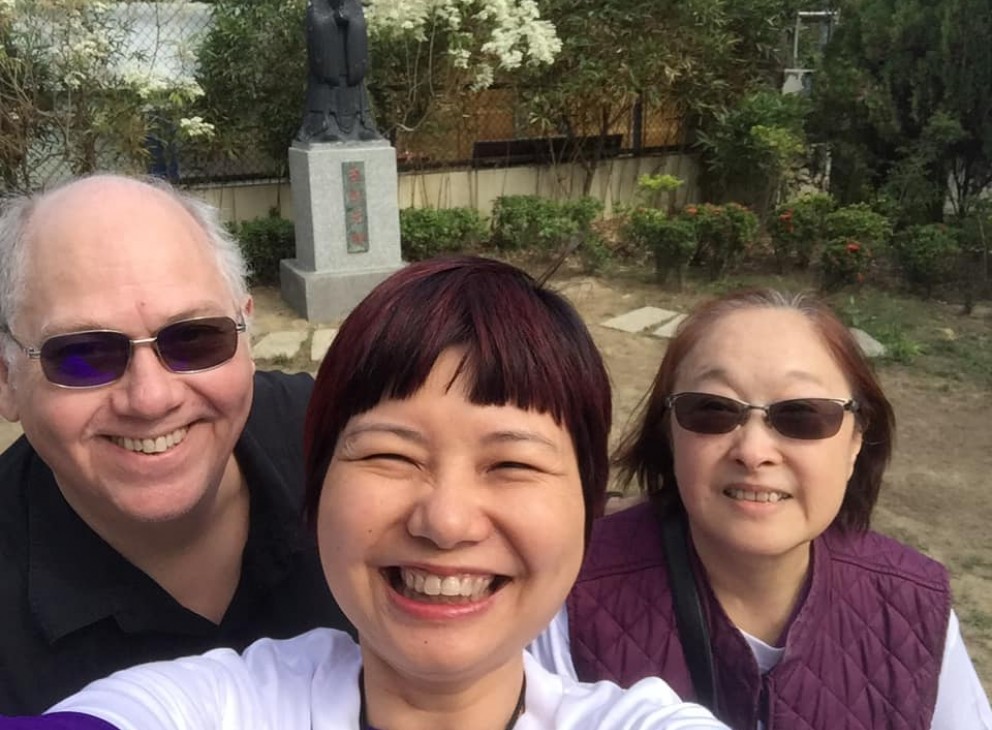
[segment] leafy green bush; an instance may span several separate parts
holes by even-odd
[[[992,277],[990,277],[990,259],[992,259],[992,200],[982,199],[974,203],[968,213],[960,222],[960,244],[962,251],[960,258],[961,271],[960,280],[966,311],[970,313],[977,298],[992,298]]]
[[[660,284],[666,283],[670,274],[674,274],[676,287],[681,290],[684,272],[696,249],[696,232],[694,222],[685,216],[669,217],[664,211],[653,208],[638,207],[631,211],[623,230],[625,235],[645,250],[654,252],[656,278]]]
[[[871,249],[865,244],[852,238],[834,238],[824,248],[820,257],[820,271],[822,288],[827,291],[836,291],[848,285],[860,285],[866,277],[872,258]]]
[[[984,253],[990,249],[992,242],[992,199],[983,199],[975,202],[966,215],[958,220],[958,224],[960,231],[960,242],[962,249],[979,253]]]
[[[726,272],[728,268],[742,257],[746,249],[755,239],[758,229],[758,220],[754,213],[737,203],[728,203],[724,205],[704,204],[700,206],[687,206],[683,211],[683,215],[694,224],[697,242],[696,257],[706,268],[711,279],[716,280]]]
[[[860,203],[839,208],[827,214],[825,220],[825,231],[827,239],[833,241],[841,239],[853,239],[873,249],[878,249],[887,243],[892,233],[892,226],[888,218],[876,212],[867,204]]]
[[[295,257],[295,233],[293,223],[280,217],[274,209],[268,216],[230,225],[229,229],[239,242],[250,269],[250,284],[274,284],[279,282],[280,260]]]
[[[577,252],[586,270],[590,272],[598,271],[610,259],[611,253],[604,240],[592,227],[593,222],[602,215],[603,203],[594,197],[583,197],[577,200],[562,203],[562,210],[576,225],[579,238]]]
[[[567,245],[574,243],[576,247],[575,252],[582,258],[588,270],[596,270],[608,256],[608,251],[600,238],[592,228],[592,224],[602,211],[602,202],[588,196],[577,200],[560,202],[532,195],[500,196],[495,202],[491,223],[492,233],[491,242],[500,250],[528,250],[545,253],[561,250]]]
[[[684,180],[674,175],[668,174],[660,174],[650,175],[644,174],[639,177],[637,181],[638,197],[643,203],[651,207],[666,209],[669,214],[675,213],[675,195],[678,189],[684,185]],[[665,199],[664,204],[660,201],[663,195]]]
[[[602,214],[603,204],[598,199],[586,196],[573,201],[565,201],[560,204],[562,212],[575,222],[578,228],[578,232],[584,235],[590,235],[592,223]]]
[[[713,197],[744,199],[764,214],[780,189],[792,180],[806,153],[804,120],[809,104],[801,95],[783,94],[770,90],[760,90],[743,97],[735,105],[716,113],[697,134],[697,146],[701,149],[707,184]]]
[[[492,242],[501,250],[518,250],[533,249],[548,251],[556,249],[578,232],[579,226],[557,201],[531,195],[500,196],[494,203],[492,219]]]
[[[957,271],[960,252],[956,231],[943,224],[929,224],[908,227],[895,238],[893,247],[896,259],[906,280],[911,286],[921,290],[929,298],[934,286],[951,280]]]
[[[415,261],[446,253],[467,249],[476,246],[487,235],[486,222],[474,208],[461,207],[448,209],[418,208],[409,208],[400,210],[401,247],[404,258],[409,261]]]
[[[786,263],[792,260],[799,269],[806,269],[812,259],[821,248],[827,237],[826,224],[827,216],[835,209],[835,200],[828,194],[811,194],[779,206],[768,224],[768,231],[780,270],[784,270]]]
[[[577,230],[577,226],[568,218],[562,215],[557,204],[553,201],[535,196],[525,195],[501,196],[495,201],[491,220],[492,237],[491,242],[500,250],[522,250],[530,248],[551,249]]]
[[[892,225],[888,218],[874,210],[867,204],[860,203],[839,208],[826,214],[824,221],[824,234],[828,241],[820,255],[821,285],[825,290],[832,291],[853,284],[860,285],[867,277],[875,252],[883,250],[892,235]]]

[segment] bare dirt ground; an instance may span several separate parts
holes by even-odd
[[[956,610],[962,622],[966,642],[987,690],[992,692],[992,529],[992,431],[989,412],[992,401],[990,388],[931,378],[904,366],[881,365],[880,376],[897,413],[898,437],[894,458],[875,514],[874,527],[918,548],[947,565],[952,575]],[[614,387],[614,438],[619,434],[650,384],[666,342],[646,335],[633,335],[608,329],[599,324],[609,318],[648,304],[683,311],[694,303],[691,298],[667,293],[649,284],[628,280],[577,276],[558,279],[554,286],[570,298],[583,315],[605,357]],[[296,318],[273,288],[255,290],[256,304],[255,336],[281,329],[306,329],[307,323]],[[18,426],[0,421],[0,449],[19,435]],[[288,369],[315,369],[304,355],[292,362],[277,364]]]

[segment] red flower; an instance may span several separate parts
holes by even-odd
[[[845,249],[850,253],[856,253],[860,250],[861,246],[858,242],[854,241],[849,241]]]

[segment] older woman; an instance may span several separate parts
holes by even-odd
[[[733,293],[701,306],[684,321],[667,350],[636,427],[619,448],[619,463],[628,482],[636,477],[650,501],[597,522],[584,566],[564,611],[538,643],[538,652],[547,665],[588,681],[606,677],[626,686],[649,676],[660,676],[681,694],[704,702],[736,730],[763,728],[903,728],[955,730],[992,727],[988,703],[961,639],[944,568],[915,550],[867,530],[895,436],[893,411],[851,334],[826,307],[803,296],[787,297],[769,290]]]
[[[584,686],[543,671],[523,650],[555,614],[578,572],[591,519],[602,503],[608,471],[606,445],[610,419],[610,390],[602,362],[584,325],[567,302],[509,265],[472,258],[415,264],[397,273],[372,292],[345,321],[319,372],[306,424],[307,502],[328,584],[360,636],[358,647],[344,633],[320,629],[286,641],[261,640],[240,655],[228,650],[126,670],[93,684],[43,718],[75,728],[284,730],[464,728],[725,728],[701,707],[682,703],[660,679],[648,679],[625,692],[608,682]]]

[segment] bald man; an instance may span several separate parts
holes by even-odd
[[[44,194],[11,200],[0,215],[0,416],[21,423],[25,435],[0,456],[0,714],[38,713],[91,680],[136,663],[197,653],[219,646],[242,647],[263,636],[288,637],[318,626],[348,627],[327,589],[313,545],[299,515],[302,490],[302,421],[312,382],[309,376],[255,372],[246,329],[252,310],[242,254],[209,206],[164,186],[110,174],[78,179]]]

